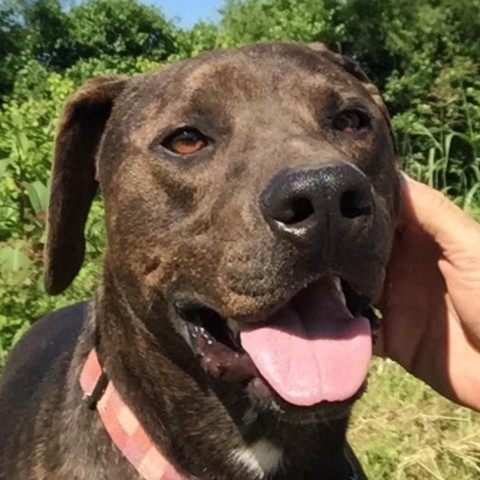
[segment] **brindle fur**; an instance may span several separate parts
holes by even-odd
[[[64,309],[40,320],[14,349],[4,372],[0,393],[0,479],[31,480],[131,480],[141,478],[112,444],[96,414],[84,406],[78,378],[87,353],[96,344],[107,374],[153,439],[175,466],[188,476],[209,480],[253,480],[261,478],[231,458],[231,453],[263,437],[282,449],[282,467],[268,477],[272,480],[346,480],[349,471],[343,456],[347,418],[322,423],[307,415],[303,423],[281,422],[273,412],[253,409],[247,393],[238,386],[207,376],[179,332],[172,308],[172,296],[178,291],[204,299],[224,317],[254,314],[304,285],[331,261],[348,276],[349,282],[371,296],[382,283],[398,207],[398,175],[388,117],[377,90],[354,63],[319,46],[271,43],[206,53],[151,74],[129,78],[102,78],[90,80],[68,101],[57,138],[46,254],[46,289],[53,294],[63,291],[77,274],[84,256],[83,230],[90,205],[99,184],[105,206],[108,240],[102,279],[93,301]],[[348,238],[331,253],[335,258],[301,254],[294,245],[274,235],[260,213],[258,197],[277,173],[287,168],[303,167],[314,168],[332,162],[351,162],[360,168],[372,183],[377,214],[374,243]],[[168,156],[159,145],[160,139],[174,127],[195,124],[216,142],[190,160]],[[373,118],[370,131],[353,139],[327,128],[338,107],[354,98]],[[362,471],[351,454],[360,479]]]

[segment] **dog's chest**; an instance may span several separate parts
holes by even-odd
[[[280,466],[282,462],[283,453],[281,449],[265,439],[260,439],[249,446],[236,449],[231,452],[229,457],[234,465],[247,469],[251,474],[260,479],[265,478],[270,474],[276,471]]]

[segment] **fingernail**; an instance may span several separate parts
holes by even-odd
[[[416,188],[419,183],[419,182],[407,175],[405,172],[401,171],[400,170],[401,178],[402,182],[405,188],[406,187],[408,189]]]
[[[404,171],[400,171],[400,173],[403,179],[404,180],[408,183],[411,184],[415,183],[415,180],[408,176]]]

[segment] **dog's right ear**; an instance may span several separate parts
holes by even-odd
[[[372,82],[357,62],[342,54],[334,52],[321,43],[313,43],[308,44],[309,48],[322,54],[332,62],[343,68],[346,71],[360,81],[361,81],[364,87],[370,95],[375,103],[379,108],[389,124],[390,124],[390,117],[387,108],[377,87]]]
[[[51,193],[47,221],[47,241],[45,251],[45,268],[44,279],[47,292],[54,295],[62,292],[70,285],[80,269],[84,259],[85,247],[84,229],[90,207],[98,187],[95,175],[95,160],[105,127],[116,99],[125,87],[126,80],[113,77],[100,77],[89,81],[77,92],[67,102],[57,135],[53,165]]]

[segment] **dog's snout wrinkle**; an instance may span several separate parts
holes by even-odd
[[[373,197],[370,182],[360,170],[349,164],[325,165],[317,169],[310,169],[282,172],[273,179],[261,195],[260,204],[263,216],[275,234],[297,243],[315,244],[335,242],[335,239],[347,233],[351,234],[364,228],[365,224],[373,214]]]

